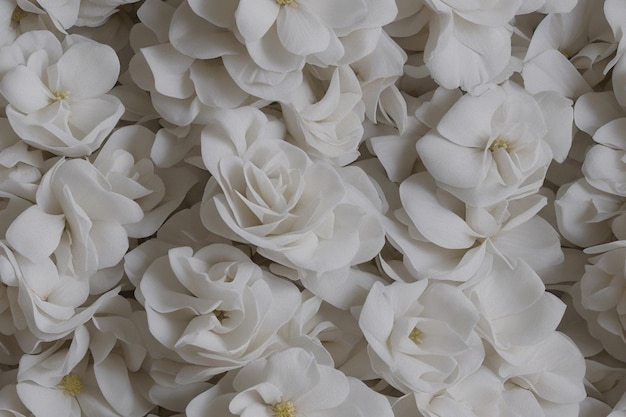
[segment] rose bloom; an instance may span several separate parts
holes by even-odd
[[[261,112],[250,107],[219,113],[216,122],[204,129],[202,136],[202,159],[212,176],[207,185],[203,198],[201,218],[206,228],[215,233],[230,239],[255,245],[260,254],[284,266],[323,273],[367,261],[376,255],[384,243],[384,235],[380,219],[380,199],[369,178],[357,167],[336,168],[323,161],[314,161],[302,150],[284,140],[284,126],[280,122],[269,119]]]
[[[145,270],[137,291],[137,296],[145,306],[150,331],[161,344],[179,354],[189,364],[178,374],[177,379],[186,383],[204,380],[227,370],[238,368],[264,355],[277,340],[276,334],[280,327],[290,319],[301,302],[298,288],[289,281],[275,276],[256,265],[241,251],[229,245],[212,244],[194,253],[190,247],[171,248],[165,256],[159,257]]]

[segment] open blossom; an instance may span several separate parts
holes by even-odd
[[[258,416],[293,417],[300,416],[333,417],[341,415],[349,415],[367,417],[393,417],[390,404],[384,396],[372,390],[356,378],[347,377],[340,371],[330,366],[316,363],[314,355],[300,348],[290,348],[258,359],[250,363],[235,373],[231,372],[222,378],[217,385],[193,399],[185,411],[188,417],[215,416],[229,417],[240,416]]]
[[[573,287],[574,303],[579,314],[586,320],[588,329],[592,336],[599,340],[606,351],[616,358],[622,361],[626,361],[626,317],[624,313],[626,306],[626,271],[625,267],[626,253],[626,241],[617,241],[588,249],[587,253],[598,254],[589,260],[590,264],[585,267],[585,272],[581,280]]]
[[[205,189],[201,216],[206,229],[235,241],[242,241],[256,246],[260,254],[284,266],[323,273],[370,260],[384,244],[379,208],[371,199],[376,193],[370,181],[359,168],[349,167],[339,171],[325,161],[312,161],[304,151],[282,139],[285,127],[277,121],[271,121],[261,112],[252,108],[242,108],[235,111],[218,113],[216,122],[206,127],[202,134],[202,155],[204,163],[213,176]]]
[[[42,262],[55,253],[58,269],[71,275],[89,276],[99,270],[116,266],[125,254],[129,244],[127,233],[123,225],[139,222],[145,215],[139,204],[121,194],[114,192],[111,185],[95,166],[83,159],[61,159],[43,176],[36,194],[36,204],[21,213],[12,223],[7,231],[6,241],[14,250],[33,262]]]
[[[385,226],[389,240],[404,256],[404,264],[416,278],[431,278],[464,281],[470,280],[486,260],[493,256],[503,261],[513,268],[521,258],[534,269],[538,270],[561,263],[563,257],[558,234],[547,221],[536,214],[546,203],[545,197],[534,195],[515,200],[505,200],[487,207],[475,207],[464,204],[438,187],[426,171],[405,179],[400,186],[400,199],[403,207],[394,212],[396,220],[386,219]]]
[[[398,282],[385,286],[380,283],[374,284],[359,316],[359,325],[368,343],[368,352],[373,370],[396,388],[405,393],[415,392],[434,393],[463,379],[479,368],[484,358],[483,346],[476,329],[479,318],[478,311],[461,291],[452,285],[423,280],[410,284]]]
[[[60,155],[75,157],[89,155],[97,149],[112,130],[125,109],[119,99],[108,94],[117,81],[120,65],[116,54],[112,48],[78,35],[68,35],[62,43],[49,31],[33,31],[21,35],[13,44],[0,49],[0,59],[5,63],[13,63],[6,69],[0,69],[0,92],[9,103],[6,109],[7,116],[12,127],[19,137],[34,147]]]
[[[214,243],[194,253],[190,247],[171,248],[166,255],[158,258],[146,269],[138,288],[146,310],[150,331],[158,341],[181,356],[187,363],[176,379],[187,382],[202,381],[227,370],[239,368],[247,363],[264,355],[277,340],[276,332],[295,312],[300,302],[300,293],[293,283],[275,276],[256,265],[242,252],[231,246]]]
[[[516,84],[508,83],[494,88],[479,96],[465,95],[458,100],[439,122],[436,127],[417,142],[417,151],[425,166],[440,186],[471,206],[486,206],[514,196],[521,196],[536,192],[542,184],[548,166],[553,158],[560,162],[564,160],[571,145],[573,112],[568,100],[555,93],[546,93],[533,97]]]

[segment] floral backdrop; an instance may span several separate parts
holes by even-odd
[[[0,0],[0,416],[13,417],[499,417],[617,417],[626,415],[626,2],[617,0]]]

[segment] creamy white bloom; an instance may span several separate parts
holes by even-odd
[[[6,63],[13,61],[7,70],[0,69],[0,92],[9,103],[6,109],[8,119],[18,136],[33,146],[60,155],[76,157],[88,155],[96,150],[115,126],[124,110],[123,106],[117,98],[108,94],[115,84],[119,73],[119,61],[113,49],[78,35],[68,35],[61,44],[50,31],[33,31],[22,35],[11,45],[0,49],[0,60]]]
[[[222,378],[217,385],[193,399],[185,410],[188,417],[198,417],[210,415],[227,417],[256,415],[260,416],[295,417],[300,415],[326,417],[334,417],[340,415],[356,415],[366,417],[393,417],[390,404],[385,397],[377,393],[355,378],[347,377],[341,372],[330,366],[316,363],[314,356],[300,348],[290,348],[253,361],[235,373],[231,372]]]
[[[614,240],[614,236],[621,240],[626,238],[626,197],[599,190],[593,187],[584,178],[575,182],[567,184],[559,188],[555,205],[556,214],[560,233],[571,242],[582,247],[589,247]]]
[[[399,417],[413,417],[417,416],[430,417],[455,417],[461,415],[469,417],[498,417],[504,415],[506,407],[502,396],[504,389],[502,380],[487,367],[483,366],[464,379],[433,395],[419,392],[409,394],[402,397],[393,404],[394,416]]]
[[[150,157],[155,140],[155,134],[141,126],[127,126],[119,129],[112,134],[104,145],[99,151],[94,161],[94,165],[111,185],[111,190],[136,202],[145,213],[139,222],[124,225],[129,237],[140,238],[149,236],[156,232],[170,214],[179,207],[187,192],[199,179],[190,166],[182,166],[162,169],[155,167]]]
[[[34,262],[44,262],[55,252],[58,269],[70,275],[87,276],[99,270],[115,266],[120,262],[129,246],[128,237],[124,225],[139,222],[143,217],[143,209],[134,201],[113,191],[111,185],[91,163],[82,159],[60,160],[43,176],[36,195],[37,204],[24,211],[13,221],[6,233],[7,242],[21,255]]]
[[[242,252],[231,246],[214,243],[194,253],[191,248],[185,247],[170,249],[166,256],[159,257],[146,269],[138,288],[146,310],[150,331],[158,341],[168,348],[173,350],[189,363],[176,378],[182,382],[202,381],[227,370],[238,368],[264,355],[276,340],[276,332],[295,312],[300,302],[300,293],[293,283],[275,276],[257,266]]]
[[[480,96],[463,95],[441,119],[436,128],[417,142],[417,151],[425,166],[440,186],[471,206],[486,206],[514,196],[521,196],[536,192],[542,184],[548,166],[553,158],[560,162],[564,160],[571,145],[573,112],[570,101],[555,93],[544,93],[533,97],[513,82],[494,87]]]
[[[626,118],[622,117],[611,121],[599,128],[592,137],[597,144],[586,153],[582,169],[584,175],[587,181],[592,186],[607,193],[619,196],[626,196],[626,144],[624,140],[624,129],[626,126]]]
[[[469,3],[456,0],[422,0],[430,10],[428,39],[424,53],[424,60],[432,76],[439,85],[451,89],[459,87],[467,91],[492,81],[506,68],[511,56],[511,29],[508,23],[514,17],[522,2],[517,0],[503,2],[491,0],[482,0]]]
[[[373,370],[396,388],[405,393],[414,391],[432,394],[463,379],[479,368],[484,358],[483,344],[475,329],[480,317],[478,311],[461,291],[452,285],[423,280],[410,284],[398,282],[386,286],[377,282],[370,291],[359,317],[359,325],[368,343],[368,350]]]
[[[7,119],[0,118],[0,192],[12,194],[18,197],[34,201],[37,184],[41,178],[44,162],[44,157],[41,151],[32,148],[20,139],[11,128]]]
[[[282,265],[322,273],[343,268],[369,260],[379,251],[385,241],[380,220],[380,199],[377,207],[372,198],[378,199],[375,189],[364,173],[357,167],[342,168],[340,172],[324,161],[312,161],[304,151],[282,139],[285,127],[276,120],[271,121],[261,112],[252,108],[242,108],[237,110],[220,112],[215,122],[205,128],[202,134],[202,155],[205,166],[213,176],[205,188],[201,217],[206,229],[230,239],[255,245],[260,254]]]
[[[356,76],[350,66],[342,66],[336,68],[329,83],[324,84],[312,77],[305,78],[305,82],[295,91],[289,95],[285,101],[280,103],[287,129],[297,145],[307,152],[310,156],[328,160],[342,166],[354,161],[359,155],[358,148],[363,135],[363,127],[364,109],[361,100],[362,93]]]
[[[38,355],[25,355],[20,362],[18,377],[17,392],[24,405],[37,417],[50,416],[50,409],[61,415],[75,417],[86,415],[101,415],[139,417],[144,416],[154,406],[144,398],[150,382],[141,366],[146,356],[146,352],[132,322],[127,317],[131,312],[127,301],[118,297],[109,307],[117,310],[117,317],[110,314],[104,315],[87,327],[81,326],[75,332],[73,338],[66,342],[60,341]]]
[[[54,25],[44,10],[38,6],[26,0],[0,0],[0,47],[11,44],[20,35],[29,31],[38,30],[47,30],[45,29],[55,30]]]
[[[605,77],[604,70],[617,46],[613,41],[613,35],[605,19],[603,10],[596,1],[578,0],[575,8],[569,13],[550,14],[544,18],[534,31],[524,61],[524,66],[522,72],[525,88],[532,93],[543,91],[557,91],[567,97],[574,99],[591,91],[591,87],[602,81]]]
[[[406,179],[400,186],[401,209],[394,211],[396,221],[386,217],[385,227],[389,240],[404,256],[404,263],[416,278],[433,278],[460,281],[470,280],[485,261],[489,262],[492,256],[505,262],[513,268],[520,258],[537,270],[558,264],[564,259],[558,234],[547,221],[536,214],[547,203],[544,196],[532,195],[516,200],[505,200],[488,207],[475,207],[464,204],[442,189],[438,188],[427,172],[422,172]]]
[[[488,272],[482,274],[477,282],[463,290],[482,316],[477,326],[482,338],[492,346],[495,352],[504,360],[520,366],[528,359],[528,355],[535,355],[533,347],[552,336],[563,317],[566,306],[559,298],[546,291],[541,278],[524,262],[519,262],[513,270],[503,262],[495,261]]]
[[[586,252],[598,255],[589,259],[590,264],[585,267],[585,273],[580,281],[573,288],[574,304],[578,312],[587,322],[588,329],[592,336],[599,340],[606,351],[619,360],[626,361],[626,355],[624,347],[626,343],[626,317],[623,312],[626,307],[626,271],[624,266],[626,258],[626,241],[617,241],[611,243],[590,248]]]
[[[102,304],[116,295],[119,289],[112,290],[96,298],[89,298],[90,285],[89,280],[82,277],[60,273],[51,259],[47,258],[33,262],[11,251],[4,243],[0,242],[0,260],[2,276],[2,286],[6,292],[6,299],[9,303],[9,310],[2,311],[2,318],[9,321],[3,323],[2,333],[16,334],[17,341],[24,352],[35,351],[40,343],[61,339],[89,320]]]

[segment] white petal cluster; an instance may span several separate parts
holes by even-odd
[[[0,0],[0,415],[15,417],[460,417],[619,417],[626,408],[626,5],[620,0]]]

